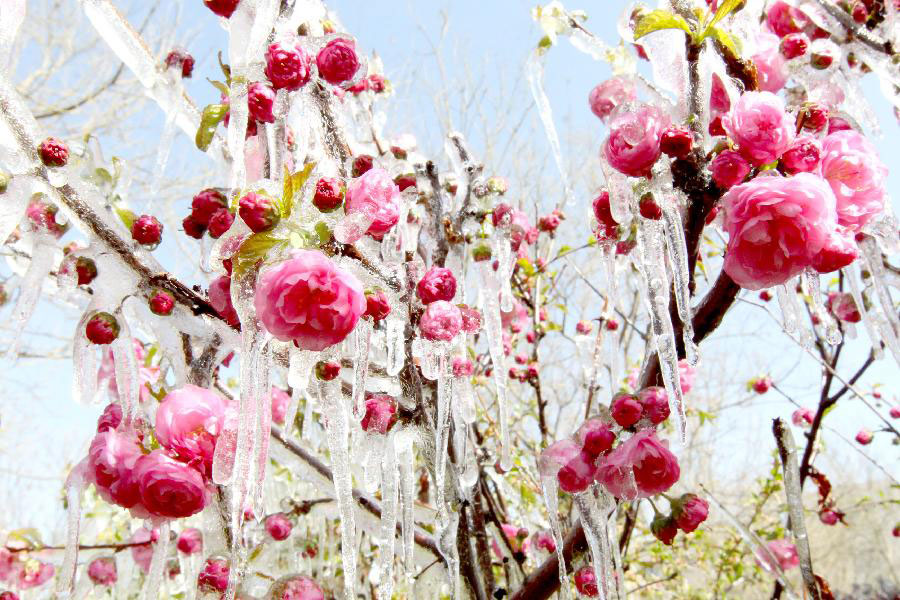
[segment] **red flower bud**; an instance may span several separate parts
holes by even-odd
[[[260,233],[271,229],[280,221],[280,214],[277,206],[272,198],[264,195],[249,192],[240,199],[238,212],[240,216],[251,230],[255,233]]]
[[[352,175],[355,178],[360,176],[372,169],[374,160],[372,156],[368,155],[360,155],[354,158],[351,169]]]
[[[340,207],[344,199],[346,188],[342,180],[335,178],[320,178],[316,184],[315,193],[312,201],[314,206],[324,213],[333,211]]]
[[[182,78],[191,78],[195,62],[193,57],[186,51],[183,49],[177,48],[170,51],[166,57],[165,62],[167,68],[180,68]]]
[[[387,296],[384,291],[379,290],[374,292],[367,292],[365,296],[367,305],[364,315],[370,317],[374,322],[378,322],[384,319],[391,311]]]
[[[669,516],[658,515],[651,524],[651,531],[653,535],[665,545],[671,545],[678,532],[678,528],[675,521]]]
[[[212,215],[209,221],[208,230],[211,238],[217,239],[218,238],[230,229],[235,217],[227,208],[221,208]]]
[[[67,164],[68,160],[69,152],[68,146],[63,141],[53,137],[47,137],[40,145],[38,149],[40,158],[43,164],[49,167],[61,167]]]
[[[235,11],[240,0],[204,0],[204,4],[213,12],[218,15],[226,18],[230,18],[234,11]]]
[[[80,256],[75,259],[75,267],[78,285],[88,285],[95,279],[98,273],[95,261],[93,259],[86,257]]]
[[[327,361],[319,361],[315,367],[315,373],[317,378],[324,381],[330,381],[335,379],[339,375],[341,368],[340,364],[336,362]]]
[[[142,215],[134,221],[131,230],[132,238],[141,245],[154,247],[160,243],[163,229],[163,225],[152,215]]]
[[[689,154],[692,149],[693,143],[693,136],[689,130],[679,127],[672,126],[665,129],[661,134],[660,143],[661,151],[669,157],[683,159]]]
[[[154,314],[162,316],[167,316],[171,314],[174,309],[175,303],[174,297],[169,293],[165,291],[156,289],[152,292],[149,301],[149,308]]]
[[[111,343],[118,337],[119,331],[119,326],[116,319],[112,314],[105,312],[98,312],[90,317],[85,327],[85,334],[88,340],[93,343],[99,345],[106,345]]]

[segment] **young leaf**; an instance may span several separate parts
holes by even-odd
[[[212,140],[218,125],[224,118],[228,110],[228,104],[213,104],[205,107],[202,114],[201,123],[195,137],[195,143],[198,148],[203,151],[207,150]]]
[[[680,29],[689,34],[692,33],[689,25],[685,19],[668,11],[658,9],[650,12],[640,18],[637,23],[634,30],[634,39],[636,40],[650,33],[665,29]]]
[[[137,217],[134,212],[126,208],[119,207],[115,207],[114,209],[117,215],[129,231],[132,227]]]
[[[219,81],[213,80],[207,78],[207,82],[208,81],[218,90],[222,93],[224,97],[228,97],[230,92],[229,88],[223,83]]]
[[[303,169],[292,174],[285,167],[283,190],[283,194],[279,208],[283,219],[290,217],[295,199],[295,197],[303,187],[310,176],[315,165],[315,162],[310,162],[305,164]]]
[[[724,30],[718,27],[709,27],[706,34],[706,37],[712,37],[722,44],[726,48],[735,56],[740,56],[740,47],[739,40]]]
[[[238,251],[233,258],[233,269],[234,277],[240,277],[250,268],[258,262],[264,259],[272,249],[283,245],[287,243],[286,239],[273,236],[270,231],[249,236],[241,245]]]
[[[744,2],[744,0],[723,0],[716,11],[716,12],[711,21],[706,27],[707,32]]]

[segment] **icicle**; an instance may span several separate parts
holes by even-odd
[[[531,55],[526,64],[526,76],[542,123],[563,183],[566,199],[566,205],[572,205],[574,201],[574,195],[571,189],[562,155],[559,138],[553,120],[552,110],[549,99],[543,88],[543,66],[539,52],[535,51]]]
[[[227,147],[230,154],[233,158],[232,162],[230,188],[240,190],[246,185],[246,164],[244,158],[245,154],[246,132],[249,117],[248,100],[248,86],[246,77],[235,73],[231,84],[229,96],[229,108],[230,116],[227,131]]]
[[[84,332],[86,324],[94,310],[95,306],[93,302],[77,324],[73,340],[73,397],[77,403],[84,404],[90,403],[94,398],[97,392],[97,381],[96,348],[87,338]]]
[[[860,276],[858,264],[855,262],[844,269],[845,279],[848,283],[858,311],[860,312],[861,319],[869,337],[872,351],[875,358],[880,360],[884,354],[882,346],[882,341],[877,324],[875,321],[876,317],[871,310],[867,308],[860,290],[858,281]]]
[[[825,307],[822,298],[818,273],[810,269],[801,272],[801,281],[806,294],[810,296],[812,313],[816,316],[823,325],[825,329],[825,337],[827,342],[832,345],[838,345],[841,341],[841,334],[836,321],[833,316]]]
[[[807,328],[800,326],[800,305],[797,299],[795,291],[796,287],[796,279],[792,279],[785,283],[776,287],[776,293],[782,314],[784,330],[789,334],[796,332],[799,336],[801,345],[805,348],[811,347],[812,341],[811,333]]]
[[[55,256],[55,248],[51,241],[35,235],[30,264],[20,283],[20,292],[8,324],[12,334],[6,356],[14,358],[17,354],[22,333],[29,322],[37,306],[45,279],[53,268]]]
[[[135,354],[135,343],[130,332],[130,328],[122,310],[118,308],[114,313],[119,325],[119,336],[111,343],[115,370],[115,382],[123,414],[123,423],[128,427],[137,415],[139,408],[139,393],[140,387],[138,366]]]
[[[577,506],[585,536],[591,553],[594,572],[598,582],[598,599],[606,600],[609,585],[608,568],[609,556],[608,547],[609,543],[605,529],[606,517],[600,515],[592,489],[575,494],[574,500]]]
[[[885,284],[885,270],[881,253],[874,239],[867,236],[859,244],[867,269],[870,274],[869,278],[873,289],[878,300],[878,305],[873,305],[873,311],[877,317],[875,321],[882,338],[898,364],[900,364],[900,343],[897,336],[898,327],[897,316],[889,291]]]
[[[153,553],[147,578],[141,591],[141,600],[155,600],[159,594],[164,581],[164,573],[167,560],[170,534],[170,525],[169,521],[162,521],[158,527],[159,537],[157,541],[153,546]],[[148,527],[152,528],[152,524]]]
[[[389,317],[385,321],[387,353],[387,365],[386,370],[389,376],[396,376],[400,371],[405,363],[405,347],[404,334],[405,324],[402,319]]]
[[[445,497],[445,482],[450,424],[449,420],[450,414],[451,390],[450,376],[447,361],[447,349],[439,346],[438,351],[437,393],[437,417],[435,429],[435,502],[437,506],[438,514],[439,528],[443,528],[447,521],[447,509]]]
[[[341,550],[345,584],[344,595],[347,600],[355,599],[356,561],[356,530],[352,491],[352,475],[350,469],[348,445],[348,416],[338,380],[320,383],[320,399],[332,464],[332,471],[336,497],[341,515],[340,525],[341,531]]]
[[[153,175],[153,181],[159,186],[164,176],[165,171],[176,135],[177,129],[175,122],[174,115],[169,114],[166,119],[162,134],[158,143],[156,159]]]
[[[365,454],[363,460],[363,473],[364,489],[367,493],[372,494],[377,490],[381,481],[381,475],[385,458],[385,441],[383,435],[366,433],[364,442]]]
[[[227,418],[219,435],[216,442],[214,453],[212,469],[212,478],[213,482],[219,485],[230,485],[232,481],[237,446],[238,424],[237,420],[240,417],[236,414],[234,418]]]
[[[65,552],[56,585],[56,594],[60,597],[70,597],[74,590],[75,578],[75,572],[78,554],[78,543],[81,515],[82,497],[85,481],[86,458],[71,470],[65,485],[67,505],[67,534]]]
[[[563,547],[564,541],[558,513],[558,502],[557,479],[555,474],[545,475],[541,473],[541,485],[543,494],[547,507],[548,515],[557,555],[558,563],[558,572],[560,584],[560,591],[562,600],[569,600],[570,596],[569,584],[565,561],[563,554]]]
[[[613,563],[612,586],[614,598],[624,600],[626,593],[624,587],[624,576],[622,558],[618,542],[619,538],[616,529],[619,504],[612,500],[608,500],[612,507],[608,522],[607,529],[612,553]],[[606,495],[607,499],[610,496]]]
[[[261,514],[263,510],[263,496],[264,482],[268,460],[268,450],[271,433],[272,416],[271,411],[271,387],[269,381],[269,365],[268,346],[264,345],[258,357],[256,388],[254,394],[257,418],[253,444],[253,458],[254,476],[250,496],[252,500],[252,507],[255,514]]]
[[[26,15],[26,0],[7,0],[4,2],[0,3],[0,69],[5,70],[11,67],[11,55],[18,30]]]
[[[448,516],[448,521],[445,526],[441,527],[438,532],[438,548],[447,565],[448,575],[452,591],[451,598],[455,599],[464,597],[461,595],[460,566],[457,544],[457,532],[459,520],[459,513],[451,511]]]
[[[414,516],[415,490],[415,468],[413,444],[415,434],[407,430],[403,430],[394,435],[397,455],[397,463],[400,479],[400,495],[402,507],[401,521],[402,525],[402,552],[405,574],[410,577],[415,573],[414,550],[414,533],[415,529]]]
[[[381,495],[382,499],[381,511],[381,540],[378,560],[381,579],[378,588],[378,598],[382,600],[388,600],[392,597],[394,582],[393,570],[397,516],[398,472],[396,463],[395,444],[391,433],[386,440],[386,450],[384,454]]]
[[[504,356],[502,334],[502,325],[498,300],[499,290],[499,283],[488,260],[480,263],[483,286],[483,311],[490,355],[492,360],[494,379],[497,395],[501,433],[500,463],[503,470],[510,470],[512,466],[509,443],[508,402],[506,385],[507,381],[507,375],[504,365]]]
[[[640,247],[642,259],[640,267],[645,285],[645,301],[650,315],[654,340],[659,360],[660,370],[668,395],[672,414],[675,416],[676,429],[682,442],[686,439],[685,409],[679,375],[678,358],[669,310],[669,285],[665,267],[659,257],[663,255],[662,225],[656,221],[644,220],[638,232],[638,243]]]
[[[790,528],[792,532],[803,580],[808,590],[817,590],[818,586],[812,568],[808,536],[805,524],[800,474],[797,458],[795,442],[789,428],[785,426],[780,419],[776,419],[774,429],[775,434],[780,437],[780,447],[786,452],[781,456],[783,463],[785,489],[790,519]]]
[[[688,268],[688,259],[683,227],[678,210],[673,201],[663,198],[662,205],[665,228],[665,237],[675,290],[675,297],[680,318],[683,325],[683,339],[686,352],[686,359],[691,366],[696,366],[699,359],[698,348],[694,341],[694,337],[689,285],[690,275]]]
[[[355,354],[354,375],[351,404],[354,418],[361,419],[365,411],[365,386],[369,368],[370,346],[373,327],[372,323],[368,318],[363,318],[357,323],[355,338]]]
[[[17,176],[11,179],[0,203],[0,240],[7,240],[21,221],[32,195],[44,185],[32,176]]]

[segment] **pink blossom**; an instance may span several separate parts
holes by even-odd
[[[93,559],[88,565],[87,572],[89,578],[95,585],[112,586],[117,580],[117,571],[115,558],[111,556],[106,556]]]
[[[533,244],[537,239],[539,232],[537,228],[532,225],[526,213],[519,210],[512,210],[510,214],[510,219],[509,224],[512,248],[521,251],[523,242],[528,245]]]
[[[123,415],[121,406],[117,403],[114,402],[107,405],[98,420],[97,427],[97,433],[104,431],[117,429],[122,420]]]
[[[224,593],[227,588],[230,569],[227,559],[220,557],[209,557],[197,579],[197,586],[200,591],[205,592],[215,592]]]
[[[678,527],[686,533],[694,532],[699,525],[707,519],[708,515],[709,506],[707,501],[693,494],[685,494],[675,503],[673,515]]]
[[[198,513],[205,507],[207,500],[206,484],[198,471],[168,456],[161,450],[155,450],[150,453],[139,457],[135,464],[133,476],[140,489],[142,504],[151,515],[172,518],[182,518]]]
[[[339,84],[351,80],[359,69],[360,65],[356,52],[354,40],[338,38],[327,43],[317,54],[316,61],[320,76],[331,84]]]
[[[538,462],[539,471],[543,477],[556,476],[560,469],[581,452],[581,446],[570,439],[562,439],[550,445],[541,452]]]
[[[622,104],[636,100],[637,96],[636,86],[631,79],[623,77],[613,77],[593,87],[589,95],[589,104],[592,112],[599,118],[605,122],[616,107]]]
[[[588,597],[595,597],[599,595],[599,591],[598,582],[593,568],[589,566],[584,566],[577,570],[574,575],[575,584],[579,594]]]
[[[514,333],[518,333],[528,326],[529,320],[528,312],[524,304],[518,300],[514,300],[513,309],[507,312],[501,312],[501,323],[504,328],[508,328]]]
[[[276,42],[269,46],[265,55],[266,63],[265,72],[266,76],[272,83],[275,89],[297,90],[309,81],[310,73],[311,59],[300,44],[289,45]]]
[[[648,175],[652,166],[661,155],[660,141],[661,133],[669,125],[669,118],[659,109],[650,105],[642,105],[636,109],[619,112],[610,122],[610,133],[604,145],[604,156],[613,168],[629,176],[636,177]]]
[[[682,359],[678,361],[679,378],[679,382],[683,393],[686,394],[692,389],[696,369],[690,365],[686,359]]]
[[[668,402],[668,395],[663,387],[653,386],[640,390],[637,397],[643,408],[643,414],[652,424],[657,425],[665,421],[670,416],[670,410]],[[682,383],[682,391],[684,392],[684,386]],[[690,389],[690,384],[687,389]]]
[[[584,491],[594,480],[597,474],[597,468],[595,462],[596,457],[583,450],[577,453],[566,463],[558,470],[557,477],[560,489],[569,493],[576,493]]]
[[[541,530],[536,532],[532,535],[531,542],[531,547],[539,549],[551,554],[555,553],[556,549],[556,544],[551,532],[546,530]]]
[[[365,412],[360,424],[362,429],[369,433],[374,433],[385,435],[393,426],[397,420],[397,406],[396,401],[392,397],[385,394],[371,394],[366,398],[365,405]]]
[[[750,172],[751,167],[748,161],[737,151],[727,149],[718,153],[714,159],[709,163],[709,168],[713,179],[719,188],[726,190],[742,182]]]
[[[783,0],[778,0],[771,4],[766,15],[766,23],[773,32],[780,37],[793,33],[797,33],[802,31],[810,25],[810,21],[806,14]]]
[[[21,567],[18,571],[16,581],[17,586],[24,590],[30,589],[38,587],[51,580],[55,572],[55,567],[51,564],[35,560],[21,563]]]
[[[462,316],[459,308],[447,301],[438,300],[429,304],[419,320],[419,326],[423,336],[427,339],[431,340],[450,341],[462,330]]]
[[[850,323],[857,323],[861,321],[861,315],[851,293],[833,291],[828,293],[826,304],[827,309],[837,318],[842,321]]]
[[[855,439],[858,443],[862,445],[866,445],[870,444],[873,440],[874,436],[872,432],[867,429],[863,428],[856,434]]]
[[[597,222],[595,234],[600,243],[617,241],[620,233],[620,225],[613,219],[611,211],[609,194],[607,190],[602,190],[592,203],[593,212]]]
[[[138,459],[142,456],[137,440],[133,433],[119,432],[111,429],[96,434],[88,451],[87,464],[87,480],[93,483],[101,497],[110,502],[126,508],[133,508],[141,502],[140,491],[132,472]]]
[[[282,541],[288,538],[292,530],[293,525],[289,518],[283,513],[276,513],[268,516],[265,520],[265,528],[268,534],[276,541]]]
[[[822,175],[829,183],[837,200],[838,223],[857,231],[883,210],[886,192],[887,167],[881,162],[873,145],[858,132],[848,130],[829,134],[822,142]]]
[[[474,372],[474,365],[471,360],[464,357],[455,356],[452,360],[452,370],[455,377],[470,377]]]
[[[835,201],[832,191],[821,178],[808,173],[801,173],[789,178],[773,176],[759,177],[731,189],[723,197],[725,212],[725,226],[729,234],[729,240],[724,267],[729,276],[742,287],[754,290],[770,287],[783,283],[810,265],[813,257],[825,247],[835,226]]]
[[[895,419],[900,418],[900,405],[896,406],[892,406],[889,412],[890,417]]]
[[[452,271],[449,269],[437,266],[432,266],[419,281],[416,288],[417,295],[424,304],[428,304],[437,300],[452,301],[456,293],[457,283]]]
[[[814,419],[815,412],[808,408],[801,408],[796,410],[792,414],[792,423],[796,426],[802,426],[811,425]]]
[[[612,400],[610,411],[613,418],[621,427],[629,427],[635,424],[641,419],[642,411],[642,406],[635,395],[621,393],[615,396]]]
[[[599,456],[608,452],[612,447],[616,437],[611,429],[611,425],[598,418],[592,418],[585,421],[579,428],[575,435],[575,437],[582,446],[583,451],[593,457]]]
[[[840,515],[836,512],[832,510],[822,510],[819,514],[820,521],[824,524],[829,526],[833,526],[837,524],[840,519]]]
[[[350,215],[359,212],[364,212],[374,219],[366,232],[378,240],[392,228],[396,225],[399,219],[399,206],[400,190],[385,170],[379,167],[374,167],[349,182],[346,193],[345,208],[346,214]]]
[[[297,250],[292,253],[291,258],[265,271],[258,281],[254,301],[258,317],[268,332],[281,341],[292,341],[301,349],[320,351],[341,341],[352,331],[360,317],[366,311],[366,300],[360,283],[354,275],[337,267],[322,252],[315,250]]]
[[[576,333],[583,335],[589,335],[592,331],[592,325],[590,321],[582,320],[576,323]]]
[[[188,384],[167,394],[156,411],[155,430],[157,438],[161,445],[170,451],[181,460],[189,462],[208,475],[210,471],[217,437],[224,424],[227,401],[211,390]]]
[[[463,330],[467,333],[477,333],[482,328],[482,316],[478,309],[475,309],[463,304],[457,305],[461,312],[463,323]]]
[[[788,78],[787,61],[780,51],[779,38],[771,33],[761,31],[757,37],[757,52],[750,57],[757,69],[759,89],[766,92],[776,93],[783,88]]]
[[[190,527],[184,529],[178,536],[176,544],[177,550],[182,553],[188,555],[195,554],[201,552],[203,547],[203,538],[202,533],[199,529]]]
[[[858,248],[853,235],[846,227],[837,226],[829,233],[826,243],[818,253],[812,257],[811,266],[820,273],[829,273],[848,265],[858,257]]]
[[[757,563],[765,567],[769,570],[773,570],[777,567],[784,571],[786,571],[799,565],[799,559],[794,544],[785,539],[771,540],[765,545],[768,552],[758,549],[755,551]]]
[[[159,533],[157,529],[150,530],[144,526],[134,531],[128,543],[134,544],[131,548],[132,559],[145,574],[149,571],[153,553],[153,545],[158,541]]]
[[[270,395],[272,420],[279,425],[283,425],[288,407],[292,398],[287,392],[276,386],[272,386]]]
[[[795,129],[793,121],[784,108],[784,101],[773,93],[765,92],[745,92],[738,100],[727,115],[723,117],[722,124],[730,139],[734,141],[742,155],[754,166],[761,166],[775,161],[789,148],[795,137]]]
[[[791,146],[782,156],[780,161],[780,165],[787,174],[795,174],[801,172],[815,172],[819,165],[821,158],[821,144],[814,138],[810,136],[801,136],[796,139]]]
[[[676,457],[668,449],[666,442],[660,442],[653,429],[643,429],[617,447],[601,463],[596,479],[607,487],[610,493],[618,498],[631,499],[635,497],[647,497],[665,492],[677,482],[680,476],[680,468]],[[635,490],[630,482],[629,471],[633,471]]]
[[[288,575],[275,582],[270,589],[266,597],[275,600],[324,600],[325,596],[321,588],[317,585],[315,581],[307,577],[298,575]]]
[[[719,75],[713,72],[711,81],[710,100],[710,107],[711,115],[716,116],[729,111],[731,106],[731,101],[727,89]]]
[[[233,306],[230,291],[231,280],[230,276],[221,276],[211,281],[208,292],[209,300],[210,304],[225,321],[230,325],[234,326],[239,324],[239,318],[236,311]]]

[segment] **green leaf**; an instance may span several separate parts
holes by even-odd
[[[691,35],[692,32],[689,25],[685,19],[668,11],[658,9],[650,12],[640,18],[637,23],[634,30],[634,39],[636,40],[650,33],[665,29],[680,29]]]
[[[315,166],[316,162],[310,162],[305,164],[304,168],[300,171],[290,174],[286,166],[284,176],[283,193],[279,207],[282,218],[289,218],[297,195],[302,189],[309,178]]]
[[[315,230],[318,236],[319,236],[320,246],[326,244],[331,240],[332,236],[332,232],[328,227],[326,223],[319,221],[315,226]]]
[[[526,258],[520,258],[517,262],[520,268],[522,268],[525,274],[530,277],[534,275],[536,271],[530,261]]]
[[[207,150],[212,140],[219,123],[223,120],[228,110],[228,104],[213,104],[205,107],[202,114],[201,123],[195,137],[195,143],[198,148],[203,151]]]
[[[223,62],[222,56],[222,52],[220,50],[217,55],[219,65],[225,77],[227,86],[231,86],[231,70],[229,65]]]
[[[744,0],[724,0],[719,6],[715,14],[710,22],[707,26],[707,31],[708,31],[737,8],[738,6],[742,4]]]
[[[549,36],[544,36],[539,42],[537,46],[537,50],[539,55],[541,55],[548,51],[553,45],[553,42]]]
[[[116,206],[114,209],[117,215],[123,223],[128,230],[132,230],[131,229],[134,223],[138,216],[132,211],[126,208]]]
[[[269,232],[250,235],[241,245],[238,251],[233,257],[233,269],[234,277],[238,278],[244,274],[259,261],[264,260],[270,251],[275,248],[287,244],[288,240],[276,237]]]
[[[226,97],[228,97],[230,93],[228,86],[222,82],[214,80],[207,78],[207,80],[210,83]]]
[[[715,39],[731,52],[734,56],[740,56],[740,44],[739,40],[721,28],[711,26],[704,37],[712,37]]]

